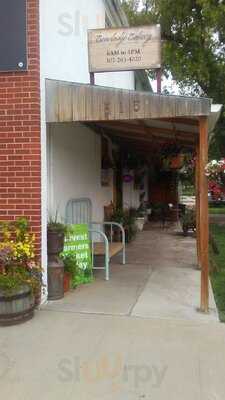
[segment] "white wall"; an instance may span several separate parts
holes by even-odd
[[[133,181],[129,183],[123,183],[123,204],[124,208],[138,208],[140,205],[140,194],[144,192],[145,192],[145,194],[144,201],[148,201],[148,177],[147,173],[144,179],[144,186],[143,190],[137,189],[139,190],[134,189],[134,183]],[[128,174],[134,175],[132,171]]]
[[[123,204],[124,208],[138,208],[140,204],[140,195],[141,191],[139,190],[135,190],[134,187],[134,181],[128,183],[124,182],[123,183]],[[129,174],[134,175],[132,171],[130,171]]]
[[[102,0],[40,0],[41,20],[41,35],[42,39],[41,50],[41,69],[43,77],[74,82],[89,83],[88,58],[87,31],[89,29],[105,27],[105,10]],[[131,89],[134,88],[134,72],[121,72],[119,73],[96,74],[96,84],[100,85]]]
[[[86,197],[91,199],[93,208],[93,219],[96,221],[102,221],[104,216],[104,206],[109,204],[112,199],[112,186],[105,188],[101,186],[101,141],[100,136],[96,134],[85,126],[78,124],[64,123],[66,124],[58,124],[50,125],[48,129],[49,137],[49,147],[48,164],[49,184],[48,188],[49,208],[52,213],[57,209],[62,220],[64,220],[65,214],[65,208],[68,201],[72,198],[79,198]]]
[[[89,132],[82,136],[79,130],[77,134],[78,141],[74,140],[74,131],[71,126],[64,128],[56,127],[56,140],[53,147],[52,162],[54,166],[54,170],[58,172],[57,179],[53,176],[47,180],[47,166],[49,162],[47,155],[47,137],[45,107],[45,79],[53,79],[85,83],[89,83],[87,37],[87,29],[105,27],[105,12],[102,0],[40,0],[40,49],[41,97],[41,136],[42,158],[42,263],[44,270],[44,281],[47,282],[47,229],[48,207],[53,206],[52,202],[59,204],[62,214],[66,199],[71,195],[92,197],[96,216],[102,217],[103,204],[107,204],[111,201],[112,193],[111,189],[105,188],[100,189],[100,164],[99,141],[95,134]],[[120,73],[100,74],[96,75],[96,84],[129,89],[134,89],[134,72],[122,72]],[[87,162],[92,175],[88,177],[87,166],[85,171],[81,168]],[[79,169],[82,175],[75,175]],[[65,171],[68,175],[65,181]],[[63,190],[58,189],[63,185]],[[81,152],[77,154],[79,147]]]

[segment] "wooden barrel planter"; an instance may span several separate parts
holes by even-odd
[[[35,304],[35,300],[30,287],[28,285],[24,285],[19,288],[12,291],[8,294],[0,290],[0,326],[5,326],[16,325],[24,322],[29,320],[33,317],[34,313]]]
[[[58,300],[64,298],[64,264],[59,255],[63,250],[65,237],[64,233],[55,231],[48,228],[47,238],[48,256],[48,300]]]

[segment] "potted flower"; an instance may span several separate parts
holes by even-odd
[[[72,251],[70,252],[63,252],[61,255],[61,257],[64,263],[64,293],[68,292],[72,287],[73,290],[76,286],[76,279],[77,269],[76,254]]]
[[[1,242],[0,245],[0,326],[12,325],[24,322],[32,318],[34,314],[34,310],[40,295],[40,290],[42,283],[42,273],[41,269],[37,263],[35,257],[35,237],[30,233],[28,221],[23,217],[12,222],[1,222],[0,227]]]
[[[184,154],[181,153],[175,156],[172,156],[170,162],[170,168],[173,169],[178,169],[182,168],[184,161]]]
[[[50,219],[48,224],[47,231],[47,239],[48,261],[48,300],[58,300],[64,297],[64,263],[60,257],[60,253],[62,253],[64,247],[65,235],[68,229],[67,226],[57,221],[57,213],[55,219]]]

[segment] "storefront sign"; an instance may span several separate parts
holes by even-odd
[[[84,271],[90,271],[92,267],[91,258],[91,253],[90,242],[89,238],[88,225],[84,224],[77,224],[72,226],[71,225],[71,230],[70,234],[66,237],[65,242],[64,251],[64,255],[74,253],[76,257],[76,263],[79,270]]]
[[[161,67],[161,32],[160,25],[155,25],[153,26],[148,26],[132,28],[99,29],[89,30],[88,34],[89,54],[89,69],[91,73],[117,71],[149,69],[156,69]]]

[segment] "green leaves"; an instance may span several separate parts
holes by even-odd
[[[212,98],[214,103],[224,104],[225,94],[225,2],[220,0],[149,0],[146,7],[146,1],[139,1],[139,7],[137,7],[137,2],[130,0],[124,0],[123,3],[130,21],[131,26],[155,23],[161,23],[163,46],[163,67],[165,76],[171,74],[173,79],[175,80],[180,88],[181,94],[188,94],[206,96]],[[225,155],[225,147],[224,140],[220,139],[223,134],[225,125],[225,116],[221,116],[219,128],[216,133],[217,146],[221,155]]]

